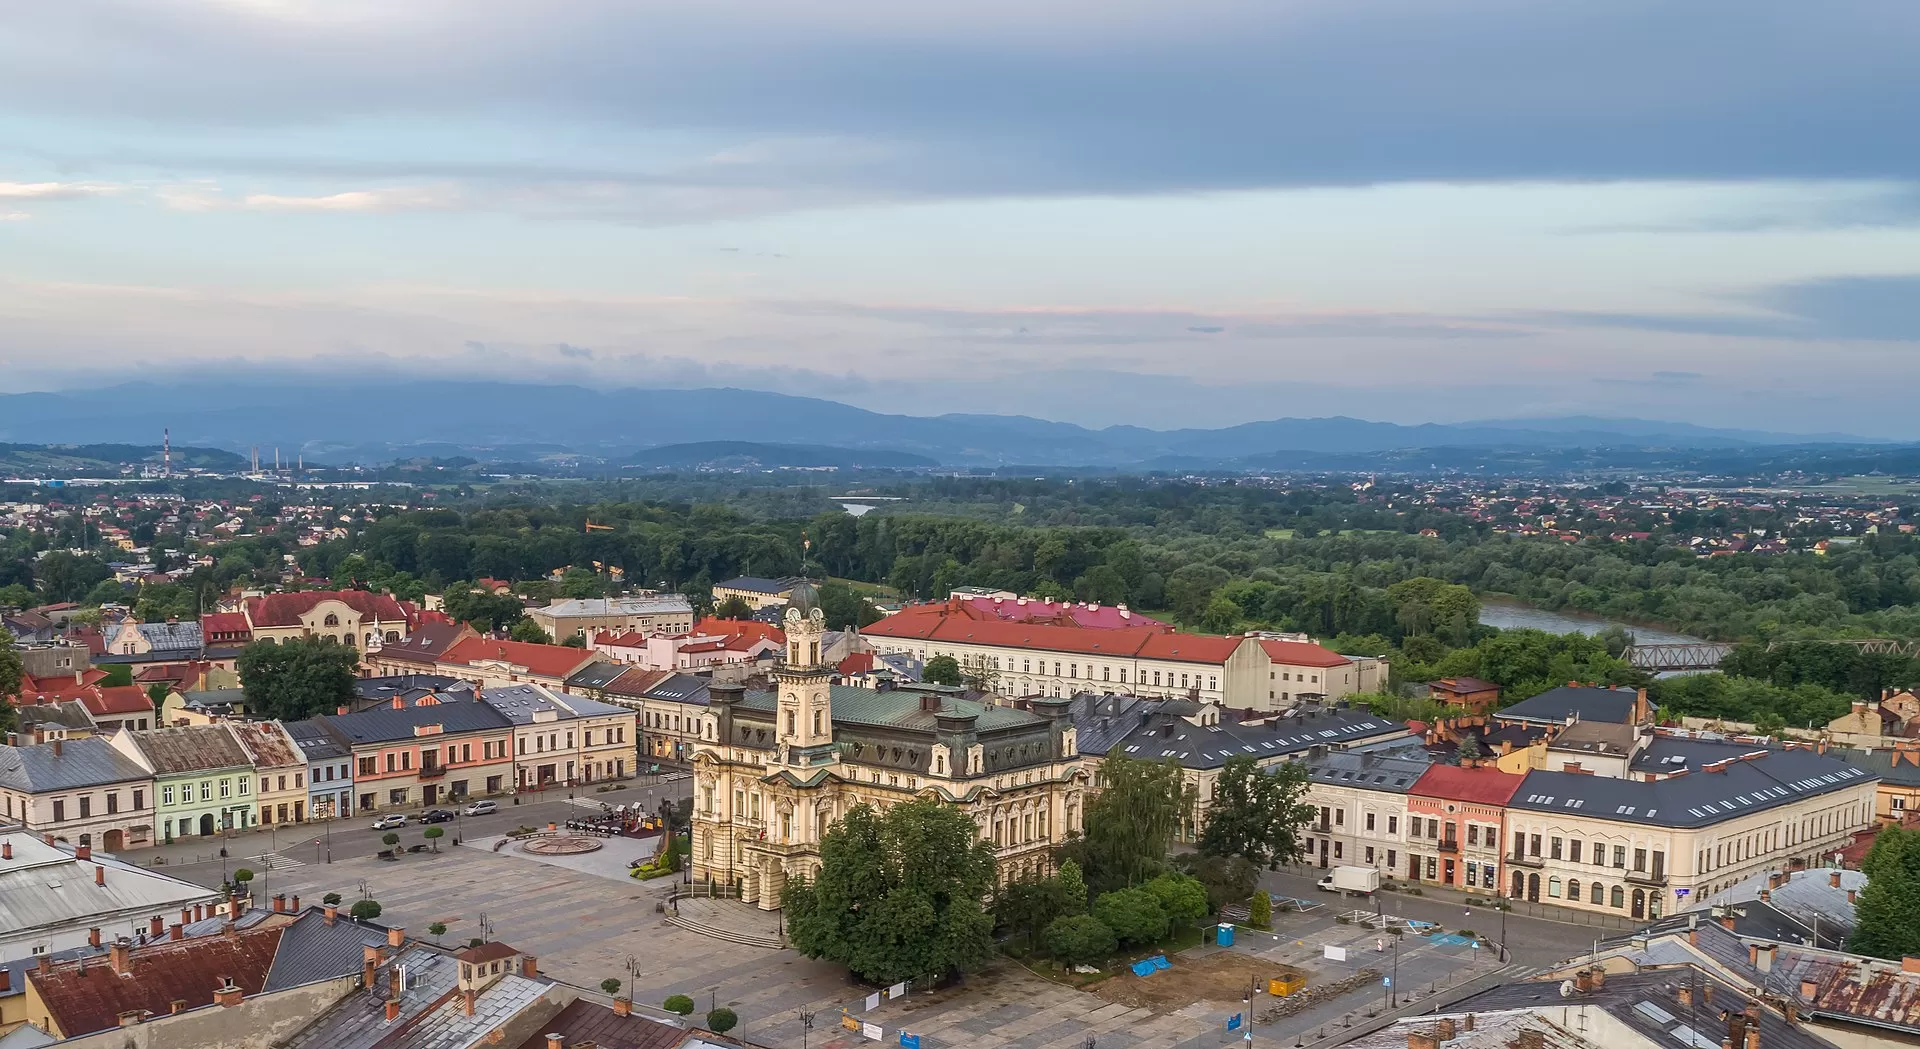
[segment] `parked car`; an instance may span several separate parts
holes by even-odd
[[[472,816],[478,816],[498,813],[498,804],[491,800],[480,800],[469,804],[464,810],[465,815]]]
[[[455,821],[456,813],[450,810],[442,809],[434,809],[423,813],[419,818],[420,823],[427,824]]]
[[[372,824],[372,830],[386,830],[404,827],[408,821],[406,815],[401,813],[391,813],[378,817]]]

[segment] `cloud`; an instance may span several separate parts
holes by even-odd
[[[1579,327],[1613,328],[1690,335],[1809,341],[1920,342],[1920,275],[1836,276],[1775,285],[1725,296],[1728,300],[1749,307],[1749,313],[1658,314],[1596,311],[1526,311],[1511,315],[1521,322]]]
[[[530,128],[567,127],[582,141],[613,144],[638,134],[707,136],[741,143],[714,149],[689,177],[707,189],[777,191],[772,199],[692,200],[682,209],[727,214],[858,200],[994,194],[1129,193],[1401,181],[1875,179],[1912,183],[1920,173],[1920,139],[1899,134],[1920,84],[1920,64],[1910,61],[1920,8],[1907,0],[1842,0],[1818,5],[1622,0],[1596,6],[1477,0],[1441,5],[1402,0],[1130,0],[1126,3],[937,0],[905,5],[872,0],[714,0],[700,4],[590,0],[554,6],[503,0],[314,0],[243,4],[156,0],[75,0],[21,6],[0,28],[0,89],[13,111],[51,122],[98,118],[195,129],[445,125],[506,119]],[[572,164],[514,150],[510,135],[462,148],[460,163],[522,169],[512,180],[565,179]],[[614,182],[660,175],[657,166],[610,164]],[[1740,47],[1724,46],[1727,25],[1741,26]],[[676,202],[645,202],[647,216]]]
[[[1058,307],[981,310],[923,306],[882,306],[852,302],[781,302],[776,309],[799,315],[843,315],[911,326],[943,339],[1021,345],[1119,345],[1168,342],[1196,342],[1195,336],[1229,334],[1239,340],[1513,338],[1528,335],[1527,328],[1513,323],[1436,314],[1373,313],[1360,311],[1211,315],[1175,310],[1135,310]]]

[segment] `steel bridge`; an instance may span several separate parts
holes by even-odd
[[[1652,672],[1677,671],[1697,671],[1714,669],[1735,647],[1732,643],[1699,642],[1695,643],[1640,645],[1629,646],[1622,655],[1635,668]],[[1903,641],[1892,639],[1877,638],[1873,639],[1807,639],[1820,643],[1854,646],[1864,654],[1886,654],[1920,657],[1920,641]],[[1768,645],[1769,652],[1784,645],[1804,642],[1776,641]]]

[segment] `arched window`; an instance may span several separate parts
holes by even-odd
[[[335,627],[339,626],[339,619],[337,614],[328,613],[323,620],[323,626],[328,627]]]
[[[1599,906],[1604,904],[1604,888],[1602,884],[1596,881],[1592,884],[1590,892],[1590,900],[1593,905]]]
[[[1551,898],[1560,898],[1562,895],[1562,880],[1557,876],[1549,877],[1548,884],[1548,896]]]
[[[397,644],[400,639],[397,631],[387,631],[384,638],[386,644]]]
[[[1625,896],[1623,887],[1616,885],[1611,890],[1610,905],[1614,908],[1622,908],[1625,904]]]
[[[1576,879],[1569,879],[1566,886],[1566,897],[1569,901],[1578,902],[1582,899],[1581,895],[1580,882]]]
[[[1515,871],[1512,876],[1511,897],[1517,899],[1523,896],[1524,892],[1524,876],[1522,872]]]

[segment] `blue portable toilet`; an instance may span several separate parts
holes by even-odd
[[[1216,943],[1221,946],[1231,946],[1234,942],[1234,926],[1229,923],[1221,923],[1217,928]]]

